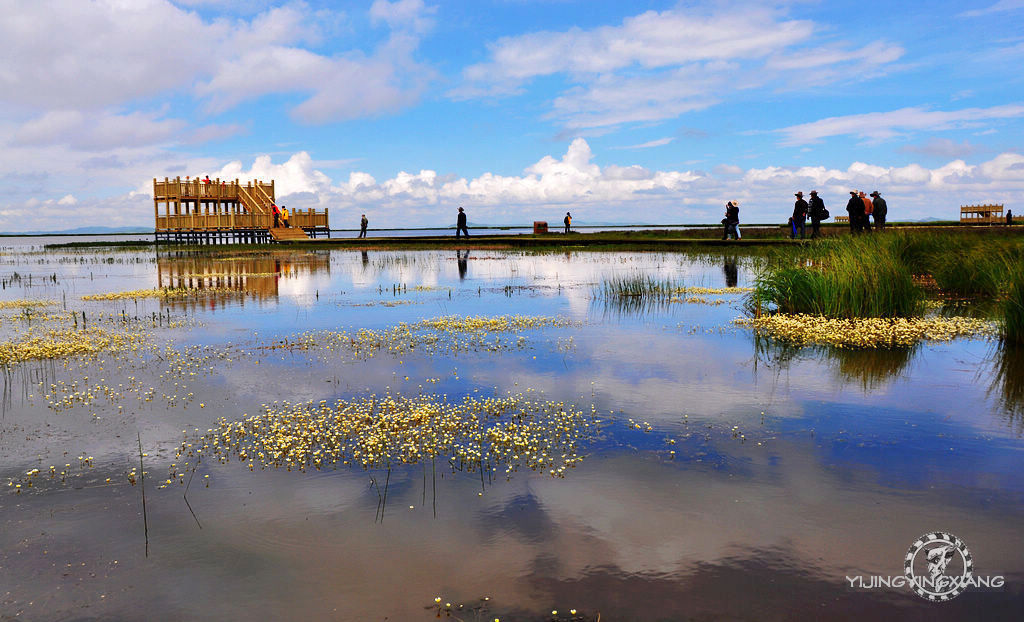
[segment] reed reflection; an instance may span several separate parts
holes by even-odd
[[[991,376],[988,392],[990,397],[994,395],[998,406],[1002,411],[1008,422],[1015,430],[1018,435],[1024,433],[1024,346],[1007,343],[1003,343],[995,351],[990,360],[989,368]]]
[[[752,336],[754,341],[754,371],[761,365],[781,371],[789,368],[793,361],[804,360],[815,360],[831,364],[837,378],[843,382],[856,384],[865,392],[876,390],[895,378],[908,374],[912,363],[920,349],[920,345],[903,348],[841,348],[819,345],[798,346],[756,334]]]

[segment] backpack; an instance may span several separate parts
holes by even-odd
[[[830,215],[827,209],[828,208],[822,208],[821,211],[821,215],[820,220],[825,220],[831,217],[830,216]]]

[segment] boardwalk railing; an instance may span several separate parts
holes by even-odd
[[[960,222],[963,224],[1001,224],[1005,223],[1005,218],[1003,213],[1004,205],[1000,204],[994,204],[990,205],[975,205],[961,206],[960,211]]]

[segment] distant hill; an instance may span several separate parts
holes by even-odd
[[[89,226],[71,229],[55,231],[45,231],[37,230],[33,231],[11,232],[6,232],[0,233],[3,236],[49,235],[57,236],[60,235],[103,235],[126,234],[149,234],[153,233],[153,228],[131,227],[117,227]]]

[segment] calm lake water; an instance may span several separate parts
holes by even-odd
[[[47,329],[66,308],[79,312],[65,330],[144,326],[149,349],[15,364],[5,373],[0,444],[0,620],[216,619],[479,620],[886,619],[1021,619],[1024,614],[1024,389],[1024,361],[989,340],[961,340],[890,352],[785,347],[732,324],[743,312],[742,296],[730,294],[649,306],[602,300],[594,290],[603,278],[643,274],[710,288],[751,285],[753,262],[740,256],[637,253],[577,253],[282,251],[202,256],[139,250],[50,251],[10,243],[0,256],[1,300],[53,300],[29,313],[16,304],[0,312],[4,341]],[[560,477],[527,468],[483,476],[444,459],[370,470],[344,464],[311,471],[250,467],[245,460],[208,457],[182,477],[168,474],[180,445],[218,424],[261,413],[263,405],[359,399],[389,393],[449,400],[520,393],[573,406],[595,424],[577,448],[583,460]],[[378,351],[371,357],[290,347],[302,332],[377,330],[443,316],[509,315],[560,317],[564,323],[484,336],[461,345]],[[998,589],[971,588],[949,603],[929,603],[905,587],[855,588],[846,577],[902,576],[907,549],[920,535],[936,530],[954,533],[970,547],[976,575],[1006,577]],[[81,300],[86,295],[159,287],[204,288],[214,293],[178,299]],[[146,479],[133,484],[141,440]]]

